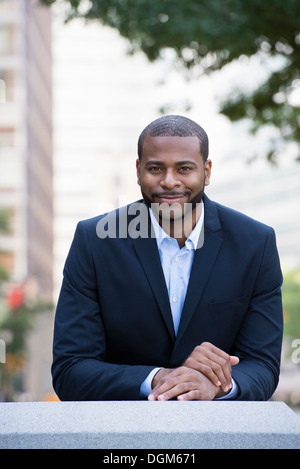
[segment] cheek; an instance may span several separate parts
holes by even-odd
[[[146,174],[144,174],[140,176],[139,181],[140,185],[146,188],[146,187],[149,188],[156,187],[158,179],[159,178],[154,178],[153,176]]]
[[[190,176],[188,180],[184,181],[186,187],[189,187],[192,191],[197,192],[204,186],[204,183],[205,179],[204,174],[194,174]]]

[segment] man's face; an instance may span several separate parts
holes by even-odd
[[[207,160],[204,164],[200,151],[200,144],[198,138],[194,136],[183,137],[169,136],[152,137],[148,135],[144,139],[141,161],[137,160],[136,166],[137,170],[138,183],[141,187],[141,192],[146,203],[149,207],[152,203],[160,204],[164,203],[171,207],[173,203],[175,209],[174,218],[181,217],[189,209],[194,209],[198,203],[202,200],[205,186],[209,184],[211,169],[211,161]]]

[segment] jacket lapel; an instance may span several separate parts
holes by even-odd
[[[203,246],[199,249],[196,250],[187,291],[176,341],[177,344],[182,337],[193,315],[202,295],[218,254],[220,248],[222,243],[222,233],[217,211],[215,204],[211,202],[205,195],[204,200],[205,205],[204,222],[204,235]]]

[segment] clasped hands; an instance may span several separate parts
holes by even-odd
[[[162,401],[176,398],[181,401],[192,400],[212,400],[217,397],[221,397],[227,394],[231,388],[231,367],[239,362],[239,358],[235,356],[231,356],[209,342],[205,342],[197,346],[185,361],[182,366],[172,369],[160,369],[155,375],[152,381],[152,390],[148,397],[150,401],[157,400]]]

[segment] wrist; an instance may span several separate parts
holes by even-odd
[[[221,398],[225,396],[231,392],[231,388],[226,392],[224,392],[219,386],[216,396],[215,394],[215,398]]]
[[[222,392],[224,393],[218,392],[214,399],[221,399],[219,400],[226,399],[232,399],[236,398],[239,393],[239,389],[238,385],[234,379],[232,377],[231,384],[231,389],[226,393]]]
[[[172,369],[170,369],[160,368],[154,376],[151,383],[151,388],[154,389],[155,387],[161,379],[172,371]]]

